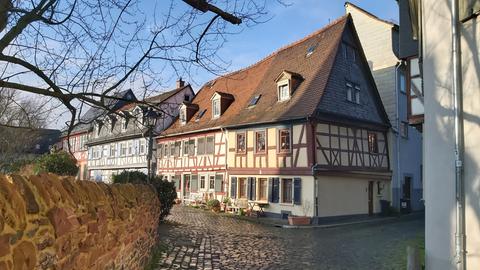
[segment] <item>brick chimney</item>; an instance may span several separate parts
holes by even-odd
[[[185,83],[182,79],[181,76],[176,82],[176,88],[179,88],[184,87]]]

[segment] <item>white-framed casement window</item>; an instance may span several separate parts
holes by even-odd
[[[146,150],[146,141],[142,139],[140,139],[139,142],[139,154],[141,155],[145,154]]]
[[[220,117],[221,113],[221,103],[220,98],[216,98],[212,100],[212,118],[216,118]]]
[[[236,152],[239,153],[246,153],[246,133],[244,132],[239,132],[237,133],[236,134]]]
[[[346,97],[347,101],[358,104],[360,104],[361,92],[360,86],[352,83],[350,82],[346,82]]]
[[[157,158],[162,159],[164,155],[164,145],[160,143],[158,144],[157,145]]]
[[[284,83],[279,85],[278,86],[278,101],[284,101],[290,99],[289,83]]]
[[[185,106],[181,106],[180,108],[179,115],[180,123],[183,125],[187,124],[186,123],[186,108]]]
[[[114,144],[110,144],[110,157],[115,157],[116,155],[116,145]]]
[[[261,130],[263,131],[256,131],[255,134],[255,153],[261,154],[266,152],[266,134],[265,130]]]
[[[278,132],[278,139],[279,143],[278,150],[280,153],[289,153],[291,150],[291,130],[287,128],[288,129],[280,129]]]
[[[176,156],[175,155],[175,146],[174,142],[170,142],[169,145],[170,145],[169,148],[170,148],[169,155],[172,157]]]
[[[356,84],[354,88],[355,98],[355,102],[356,104],[360,104],[360,93],[361,95],[360,87],[357,85]]]
[[[169,145],[170,144],[166,143],[164,145],[164,150],[163,152],[164,158],[168,158],[170,154],[170,150]]]
[[[280,186],[281,194],[281,203],[289,204],[293,204],[293,179],[291,178],[282,178],[281,181],[281,188]]]
[[[209,136],[207,137],[206,138],[206,154],[214,154],[215,144],[215,140],[214,136]]]
[[[207,176],[203,175],[198,176],[200,177],[200,188],[201,190],[205,190],[206,184],[206,177]]]
[[[120,142],[120,154],[122,157],[127,155],[127,149],[126,142],[122,142],[121,144]]]
[[[176,141],[175,144],[175,152],[174,156],[177,157],[179,157],[181,154],[181,141]]]
[[[189,142],[190,141],[187,140],[183,141],[182,154],[183,156],[187,156],[189,152]]]
[[[205,153],[205,137],[199,137],[201,138],[197,138],[197,155],[204,155]]]
[[[353,102],[353,85],[351,83],[347,82],[346,85],[346,97],[347,101]]]
[[[209,189],[210,191],[214,191],[215,189],[215,175],[209,175]]]
[[[268,178],[258,178],[257,181],[257,196],[256,196],[258,201],[267,201],[268,199]]]
[[[368,144],[369,152],[373,154],[378,154],[378,145],[377,134],[372,132],[368,132]]]
[[[126,117],[122,117],[121,120],[121,132],[125,132],[127,130],[128,124],[128,119]]]
[[[129,156],[133,155],[133,141],[128,141],[127,144],[127,153]]]
[[[241,177],[239,178],[238,179],[238,186],[237,197],[243,199],[247,199],[247,186],[248,182],[246,177]]]
[[[188,144],[188,155],[191,156],[195,155],[195,139],[190,139]]]

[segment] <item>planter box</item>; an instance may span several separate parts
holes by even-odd
[[[288,219],[289,225],[310,225],[311,219],[310,217],[304,216],[288,216]]]

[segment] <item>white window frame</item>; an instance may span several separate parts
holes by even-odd
[[[216,181],[215,176],[216,178],[215,174],[209,174],[208,177],[208,190],[211,191],[215,191],[215,179]],[[213,189],[211,185],[212,183],[212,177],[213,179]]]
[[[216,98],[212,100],[212,117],[213,119],[218,118],[221,116],[221,102],[220,98]]]
[[[180,109],[179,115],[180,123],[183,125],[187,124],[186,123],[186,107],[184,106],[183,105]]]
[[[265,129],[261,130],[256,130],[254,133],[254,153],[257,154],[265,154],[267,151],[267,133]],[[258,145],[257,142],[258,136],[257,138],[257,133],[262,133],[264,134],[264,138],[265,148],[264,150],[259,152],[257,146]]]
[[[286,101],[290,99],[290,95],[289,82],[287,81],[283,81],[279,83],[277,88],[278,100],[279,102]]]

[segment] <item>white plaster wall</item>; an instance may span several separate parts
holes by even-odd
[[[455,265],[454,257],[455,253],[454,239],[455,231],[455,196],[453,123],[452,96],[451,89],[452,85],[450,13],[449,0],[423,0],[424,26],[423,48],[424,52],[425,118],[424,130],[425,150],[425,188],[426,210],[426,268],[434,270],[453,269]],[[480,67],[478,43],[480,39],[479,22],[475,19],[462,24],[462,52],[464,88],[465,136],[465,159],[464,163],[466,200],[467,269],[480,269],[480,178],[479,174],[480,154],[480,113],[479,109],[480,101]]]

